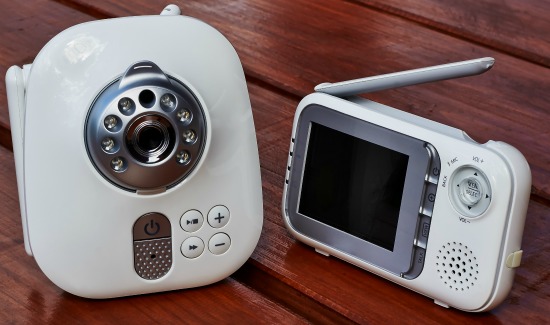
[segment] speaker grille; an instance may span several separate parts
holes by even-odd
[[[436,268],[439,276],[446,286],[452,290],[459,291],[466,291],[473,287],[477,281],[479,273],[479,266],[478,261],[471,250],[464,244],[457,242],[448,242],[447,244],[443,245],[436,255]]]
[[[166,274],[170,270],[172,263],[171,240],[170,238],[160,238],[162,239],[144,240],[134,241],[134,267],[139,276],[148,280],[152,280],[160,278]]]

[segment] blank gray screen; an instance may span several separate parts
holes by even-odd
[[[404,154],[346,134],[315,123],[311,123],[304,175],[302,181],[299,208],[299,213],[365,240],[393,252],[409,156]]]

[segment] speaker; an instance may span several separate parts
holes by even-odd
[[[473,287],[477,282],[479,271],[479,262],[469,247],[459,242],[449,242],[441,247],[436,256],[436,269],[439,276],[446,286],[452,290],[459,291],[466,291]]]

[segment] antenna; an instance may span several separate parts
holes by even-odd
[[[494,65],[495,59],[490,57],[422,68],[358,79],[334,83],[323,83],[316,86],[314,91],[333,95],[339,97],[345,97],[355,95],[408,86],[431,82],[470,76],[481,74],[487,71]]]
[[[181,14],[181,10],[180,9],[177,5],[171,4],[170,4],[166,6],[160,14],[161,15],[179,15]]]

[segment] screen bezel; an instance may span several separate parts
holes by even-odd
[[[296,231],[321,243],[392,273],[399,275],[406,273],[411,267],[414,250],[414,244],[423,196],[424,183],[430,160],[430,156],[426,146],[426,142],[371,123],[317,104],[311,104],[304,108],[300,115],[295,135],[295,141],[293,153],[286,200],[287,213],[290,224]],[[310,133],[312,122],[406,155],[409,157],[397,227],[393,252],[341,230],[320,222],[311,217],[298,212]]]

